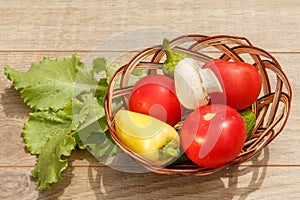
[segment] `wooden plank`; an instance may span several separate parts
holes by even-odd
[[[289,199],[298,199],[300,195],[298,185],[300,184],[299,167],[269,167],[265,166],[255,167],[246,167],[233,168],[206,176],[199,176],[161,175],[150,173],[137,174],[120,172],[106,167],[78,167],[68,168],[62,175],[63,181],[52,185],[51,189],[47,191],[37,191],[34,180],[29,176],[31,168],[12,168],[6,169],[0,168],[1,179],[0,184],[1,191],[0,196],[1,199],[29,200],[30,199],[117,199],[163,199],[169,198],[174,199],[256,199],[275,199],[282,197]]]
[[[228,1],[224,0],[212,2],[208,0],[202,1],[161,1],[157,0],[151,1],[131,1],[125,3],[121,0],[113,1],[107,0],[103,1],[81,0],[71,1],[59,1],[43,2],[32,0],[24,2],[13,0],[8,3],[0,3],[1,18],[0,27],[1,33],[0,44],[0,50],[89,50],[94,49],[104,41],[123,32],[127,32],[135,29],[146,30],[141,34],[136,33],[135,42],[141,43],[160,38],[168,32],[183,34],[190,33],[197,33],[211,35],[224,34],[244,36],[248,38],[255,44],[276,52],[300,52],[300,42],[297,38],[300,34],[300,2],[296,0],[264,1]],[[145,27],[152,27],[157,29],[150,29]]]
[[[0,199],[6,199],[4,200],[14,199],[19,200],[23,199],[26,200],[33,199],[37,199],[38,193],[35,183],[30,176],[30,169],[28,168],[0,168],[0,174],[2,178],[1,177],[0,184],[1,191],[0,194]]]

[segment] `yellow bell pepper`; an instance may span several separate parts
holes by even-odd
[[[115,118],[115,123],[116,133],[122,142],[127,146],[133,151],[156,164],[161,166],[166,164],[173,159],[179,156],[180,150],[180,142],[179,136],[176,130],[171,126],[166,123],[159,120],[150,116],[138,113],[125,110],[121,110],[116,113]]]

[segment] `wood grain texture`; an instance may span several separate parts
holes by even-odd
[[[159,175],[150,173],[134,174],[121,172],[105,167],[71,167],[64,171],[62,176],[63,181],[53,185],[51,190],[47,191],[39,192],[35,189],[35,184],[29,175],[31,168],[0,169],[0,174],[5,176],[0,182],[1,191],[0,196],[1,199],[22,199],[26,200],[37,199],[99,199],[169,199],[208,199],[281,199],[282,196],[286,199],[297,199],[300,195],[298,187],[300,182],[299,176],[294,176],[299,172],[299,167],[270,167],[262,166],[260,167],[246,167],[234,168],[207,176],[179,176]]]
[[[262,1],[188,1],[165,1],[153,0],[124,2],[120,0],[109,0],[41,1],[29,0],[25,2],[18,0],[5,1],[0,0],[0,164],[0,199],[162,199],[299,199],[300,172],[300,157],[299,142],[300,84],[298,80],[300,76],[300,2],[296,0]],[[291,115],[284,130],[261,154],[238,167],[234,167],[208,176],[173,176],[144,173],[135,174],[118,171],[104,165],[96,159],[87,151],[75,150],[69,160],[70,167],[62,173],[62,181],[53,185],[51,190],[41,192],[37,190],[35,180],[29,176],[35,164],[35,158],[25,150],[21,134],[23,123],[27,121],[30,110],[21,99],[19,93],[12,88],[11,83],[3,74],[3,65],[8,65],[20,71],[27,71],[32,62],[38,62],[44,57],[58,58],[69,57],[75,52],[86,62],[97,56],[107,56],[111,61],[126,62],[139,48],[160,43],[164,35],[176,35],[182,33],[197,33],[210,35],[223,34],[245,36],[254,44],[272,53],[281,64],[291,83],[293,91],[293,97]]]
[[[224,34],[246,36],[254,42],[269,48],[273,51],[288,52],[300,52],[300,40],[295,40],[300,34],[299,26],[300,20],[300,4],[298,0],[260,1],[215,1],[205,0],[200,2],[187,0],[179,1],[168,0],[164,1],[157,0],[149,1],[133,1],[125,2],[121,0],[114,1],[110,0],[95,1],[91,0],[59,1],[39,1],[33,0],[21,2],[17,0],[13,0],[8,3],[3,2],[0,7],[1,18],[0,27],[1,33],[0,50],[54,50],[91,50],[98,44],[112,36],[125,31],[154,27],[167,30],[172,30],[181,33],[199,33],[211,35]],[[143,39],[137,35],[137,41]]]

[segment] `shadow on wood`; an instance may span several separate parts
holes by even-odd
[[[220,199],[231,199],[234,197],[240,199],[246,199],[249,194],[259,189],[263,182],[267,172],[267,165],[269,158],[269,151],[267,146],[261,153],[250,160],[248,165],[244,164],[239,166],[234,166],[213,174],[203,176],[185,175],[165,175],[155,174],[151,172],[145,173],[127,173],[114,170],[107,167],[96,167],[90,166],[88,169],[88,174],[90,186],[94,194],[96,199],[100,199],[104,198],[109,199],[113,199],[122,197],[122,199],[145,199],[144,194],[147,194],[148,199],[162,199],[166,198],[179,199],[184,198],[185,195],[191,197],[199,198],[199,194],[201,194],[201,198]],[[243,182],[243,185],[238,184]],[[246,182],[248,185],[244,186]]]
[[[12,118],[16,118],[27,119],[29,115],[30,111],[31,113],[32,111],[24,102],[21,97],[19,91],[15,90],[12,86],[8,88],[6,88],[4,89],[4,93],[0,94],[0,105],[1,105],[6,116]]]

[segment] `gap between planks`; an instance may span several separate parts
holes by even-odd
[[[300,167],[300,164],[279,164],[261,165],[250,165],[242,164],[237,167],[250,167],[254,168],[269,167],[275,168],[280,167]],[[85,168],[105,168],[109,166],[101,165],[69,165],[68,167]],[[11,168],[33,168],[36,166],[32,165],[14,165],[16,166],[12,165],[11,166],[7,165],[8,166],[0,166],[0,169]],[[232,167],[234,167],[233,165]]]
[[[68,53],[72,52],[77,53],[82,53],[99,52],[110,52],[114,53],[123,52],[140,52],[136,50],[121,51],[123,50],[91,50],[85,49],[69,50],[51,49],[41,49],[31,50],[23,49],[25,50],[19,49],[14,49],[12,50],[0,50],[0,53],[31,53],[29,52],[38,53],[43,52],[47,53],[51,53],[51,52],[55,53],[59,52],[60,53]],[[268,53],[273,54],[300,54],[300,51],[271,51]],[[217,51],[206,51],[209,53],[220,53]]]

